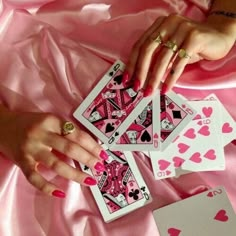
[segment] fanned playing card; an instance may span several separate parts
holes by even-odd
[[[190,104],[199,113],[194,118],[177,137],[168,148],[161,152],[150,151],[150,154],[154,175],[156,179],[161,179],[176,176],[175,169],[180,168],[189,171],[200,171],[221,170],[225,170],[225,160],[221,137],[220,133],[219,122],[221,118],[220,107],[218,101],[191,101]]]
[[[136,92],[133,90],[131,82],[124,84],[122,82],[122,74],[125,66],[121,61],[117,61],[108,71],[76,110],[73,115],[78,120],[101,141],[109,147],[115,144],[133,121],[151,100],[153,98],[147,97],[143,97],[143,91]]]
[[[226,192],[223,187],[218,187],[213,189],[175,203],[156,210],[153,213],[154,218],[158,229],[161,236],[231,236],[236,235],[236,217]]]
[[[165,95],[161,95],[160,99],[161,99],[160,121],[161,125],[161,150],[165,150],[179,134],[193,118],[196,114],[196,113],[192,107],[185,101],[172,91],[170,91]]]
[[[111,147],[112,150],[135,151],[139,151],[160,150],[160,121],[159,123],[160,117],[160,95],[158,90],[155,96],[152,100],[137,117],[131,124],[129,127],[122,135],[115,145]]]
[[[150,193],[148,188],[143,179],[139,171],[133,156],[131,152],[124,152],[115,151],[113,152],[107,149],[106,149],[109,159],[104,162],[106,170],[103,172],[93,172],[88,168],[81,164],[81,167],[83,171],[95,177],[98,183],[96,186],[90,187],[97,204],[105,222],[109,222],[127,214],[143,206],[148,203],[151,199]]]

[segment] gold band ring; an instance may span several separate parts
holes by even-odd
[[[192,57],[187,53],[185,49],[180,49],[178,53],[178,56],[181,58],[187,58],[187,59]]]
[[[177,44],[172,41],[166,41],[168,42],[164,43],[164,46],[170,49],[174,52],[175,52],[179,49],[178,48]]]
[[[64,123],[62,127],[62,134],[63,136],[73,133],[75,131],[75,127],[73,123],[68,121]]]

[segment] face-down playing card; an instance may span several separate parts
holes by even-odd
[[[161,236],[220,236],[224,235],[231,236],[236,235],[236,217],[232,207],[225,191],[224,187],[218,187],[213,189],[183,200],[164,207],[156,210],[153,213],[160,235]]]
[[[76,110],[73,115],[78,120],[101,141],[109,147],[115,144],[120,137],[126,130],[130,124],[137,116],[140,111],[151,101],[151,97],[143,98],[143,91],[135,92],[132,88],[132,83],[122,84],[122,75],[124,68],[124,64],[118,60],[108,71]]]
[[[160,109],[161,139],[161,150],[165,150],[179,134],[193,118],[194,117],[196,113],[192,107],[185,101],[172,91],[170,91],[165,95],[161,95],[160,99],[161,101]]]
[[[133,156],[131,152],[124,152],[124,153],[117,151],[113,152],[107,149],[106,151],[109,157],[104,163],[106,170],[103,172],[93,172],[85,166],[81,165],[82,170],[87,173],[95,177],[98,182],[96,186],[92,186],[91,190],[101,213],[105,222],[109,222],[129,213],[143,206],[148,203],[151,199],[150,193],[138,169]]]
[[[158,91],[151,101],[144,109],[131,124],[129,127],[122,135],[115,145],[111,147],[111,150],[135,151],[139,151],[160,150],[160,124],[159,120],[160,112],[160,96]]]

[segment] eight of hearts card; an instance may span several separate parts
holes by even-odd
[[[94,177],[97,181],[97,185],[90,187],[95,200],[102,215],[105,222],[110,222],[131,212],[147,204],[151,199],[150,192],[141,175],[131,152],[127,152],[111,151],[106,149],[109,159],[104,162],[106,170],[102,172],[93,172],[88,168],[80,163],[80,165],[83,171],[89,174]]]
[[[216,101],[194,101],[190,104],[198,113],[195,117],[183,130],[166,150],[162,152],[156,152],[150,151],[150,154],[154,175],[156,179],[161,179],[176,176],[175,169],[178,168],[182,168],[183,170],[194,171],[225,170],[225,162],[224,151],[222,143],[222,139],[220,133],[220,123],[221,115],[219,103]]]
[[[160,121],[159,123],[160,117],[160,94],[158,90],[156,94],[152,100],[131,124],[129,127],[122,135],[115,145],[111,147],[111,150],[136,151],[143,151],[156,150],[160,150]]]
[[[85,99],[76,110],[73,115],[79,121],[100,140],[109,147],[115,144],[133,121],[137,118],[140,113],[148,104],[151,101],[152,97],[143,97],[143,92],[142,90],[135,92],[132,87],[132,81],[125,84],[122,83],[122,75],[125,65],[121,61],[117,61],[108,71]]]
[[[223,187],[218,187],[211,190],[202,193],[186,199],[161,208],[154,211],[153,214],[158,229],[161,236],[231,236],[236,235],[236,216],[234,212],[225,190]]]

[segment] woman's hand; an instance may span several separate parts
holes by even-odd
[[[141,37],[135,44],[132,50],[130,58],[127,64],[126,70],[123,76],[123,83],[127,82],[132,77],[134,80],[134,90],[136,91],[144,87],[144,96],[149,96],[159,87],[161,80],[163,83],[161,93],[165,94],[168,90],[172,88],[177,80],[183,72],[186,65],[192,63],[196,62],[202,59],[215,60],[222,58],[228,53],[234,44],[235,40],[235,36],[230,28],[236,23],[235,19],[229,19],[226,17],[213,15],[208,18],[206,22],[201,23],[195,22],[179,15],[174,14],[167,17],[159,17],[153,24]]]
[[[70,158],[87,165],[88,167],[97,171],[104,171],[103,159],[105,161],[108,157],[106,153],[96,141],[89,135],[77,127],[73,132],[65,136],[61,135],[62,131],[63,121],[57,117],[49,114],[35,113],[15,113],[6,111],[1,113],[0,130],[1,130],[0,141],[1,151],[21,168],[28,181],[38,189],[49,195],[53,195],[59,197],[65,197],[65,193],[41,176],[37,169],[39,163],[51,169],[64,178],[75,181],[81,184],[88,185],[95,185],[96,181],[94,178],[67,164],[58,158],[52,151],[53,149],[65,155]]]

